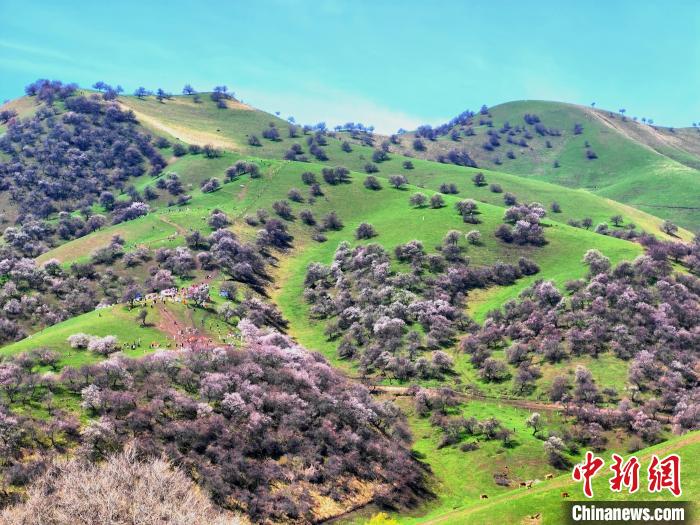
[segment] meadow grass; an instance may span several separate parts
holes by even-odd
[[[419,522],[426,525],[445,524],[495,524],[526,523],[527,517],[540,514],[541,525],[558,525],[565,522],[564,506],[561,494],[567,491],[573,500],[584,500],[580,484],[572,479],[571,474],[568,472],[529,489],[517,489],[507,494],[497,495],[489,500],[476,502],[470,507],[446,510],[444,514],[426,518]],[[593,480],[593,488],[594,496],[591,501],[677,501],[667,490],[662,493],[648,493],[646,485],[646,468],[653,453],[662,458],[671,453],[676,453],[681,457],[682,471],[681,479],[683,494],[678,500],[689,501],[695,516],[700,508],[700,483],[698,475],[700,464],[700,432],[696,431],[680,436],[676,436],[665,442],[642,450],[636,453],[642,465],[640,469],[640,490],[633,494],[627,492],[615,493],[609,490],[608,480],[612,474],[608,467],[612,463],[610,451],[599,454],[606,460],[606,466]],[[626,460],[630,454],[624,451],[618,451]],[[399,517],[399,523],[409,523],[405,518]]]
[[[170,340],[154,326],[158,319],[158,310],[148,308],[147,325],[142,327],[136,320],[138,309],[129,310],[127,306],[117,305],[83,314],[46,328],[22,340],[0,348],[0,356],[9,356],[39,348],[45,348],[58,352],[60,356],[59,366],[70,366],[75,367],[100,361],[102,357],[89,351],[72,349],[66,340],[69,336],[78,333],[100,336],[115,335],[120,343],[130,343],[141,338],[141,347],[124,350],[123,354],[132,357],[139,357],[149,351],[150,342],[155,342],[164,347]]]
[[[547,463],[541,439],[533,435],[532,429],[526,427],[525,422],[532,412],[495,401],[470,401],[460,406],[454,413],[468,417],[474,417],[481,421],[493,417],[499,419],[504,427],[514,431],[513,445],[506,446],[499,440],[479,442],[479,450],[464,452],[456,445],[440,448],[441,432],[430,425],[429,418],[418,417],[409,403],[404,401],[400,405],[408,415],[415,440],[413,448],[430,466],[436,480],[437,500],[414,512],[397,516],[401,524],[421,523],[450,509],[458,508],[479,502],[481,493],[487,493],[489,498],[511,492],[514,488],[495,485],[493,474],[506,472],[514,483],[530,480],[543,480],[546,474],[556,472]],[[560,428],[561,420],[557,413],[542,413],[548,431]]]
[[[543,180],[570,187],[587,189],[597,194],[626,203],[695,231],[700,228],[700,205],[697,197],[700,193],[700,172],[691,166],[696,165],[700,158],[673,145],[673,136],[665,139],[666,148],[658,148],[670,156],[664,155],[639,139],[640,133],[635,128],[628,132],[626,128],[644,127],[628,118],[624,124],[620,116],[571,104],[543,101],[517,101],[491,107],[494,127],[499,128],[507,119],[513,124],[521,124],[524,113],[538,114],[545,126],[557,128],[566,132],[560,137],[533,138],[529,149],[517,155],[515,160],[505,159],[501,168],[509,173]],[[593,160],[586,159],[586,141],[599,158]],[[574,136],[572,130],[575,123],[583,124],[583,133]],[[543,147],[545,139],[550,141],[552,148]],[[559,160],[560,167],[554,168],[554,160]],[[637,140],[631,137],[633,131]]]
[[[486,265],[501,261],[514,261],[521,256],[532,258],[541,266],[540,274],[520,279],[515,285],[474,291],[468,296],[469,312],[477,321],[482,321],[489,310],[499,307],[537,279],[550,279],[560,286],[567,280],[583,277],[586,271],[581,261],[587,249],[598,248],[615,263],[625,259],[632,259],[642,252],[639,245],[546,220],[545,236],[548,242],[544,247],[523,247],[501,243],[492,233],[502,221],[503,208],[480,200],[473,185],[457,196],[445,195],[446,206],[438,209],[412,207],[407,200],[418,188],[412,185],[397,191],[380,175],[383,187],[380,191],[367,190],[363,185],[365,174],[351,173],[351,183],[334,186],[323,184],[324,195],[313,202],[291,203],[295,216],[303,209],[310,209],[318,219],[330,211],[336,211],[345,224],[341,231],[327,232],[328,242],[320,243],[311,240],[312,229],[295,220],[287,224],[295,237],[294,248],[281,255],[273,272],[276,277],[272,295],[291,324],[291,332],[307,347],[318,350],[339,365],[335,356],[335,343],[325,340],[322,324],[308,318],[308,306],[301,300],[306,269],[311,262],[330,262],[339,243],[345,241],[355,244],[354,230],[362,222],[369,222],[377,229],[378,236],[362,243],[377,242],[391,252],[399,244],[415,239],[421,240],[428,252],[434,252],[447,231],[454,229],[464,233],[474,229],[482,233],[482,245],[472,246],[461,241],[471,265]],[[256,229],[245,225],[241,219],[259,208],[270,209],[274,201],[284,199],[291,186],[306,191],[299,175],[304,171],[314,171],[320,180],[320,166],[286,161],[260,161],[263,166],[261,178],[251,179],[247,176],[226,184],[217,192],[205,194],[195,188],[191,203],[182,207],[161,207],[145,217],[109,227],[61,246],[42,255],[40,261],[56,258],[66,263],[85,258],[85,254],[108,243],[114,233],[127,240],[126,249],[141,245],[153,248],[183,244],[183,234],[193,230],[210,233],[206,220],[211,209],[218,207],[234,219],[233,230],[244,238],[253,238]],[[221,174],[232,157],[223,162],[200,159],[181,159],[172,166],[188,181],[190,171],[204,178]],[[465,224],[453,208],[456,201],[466,197],[479,199],[479,225]],[[421,191],[431,194],[426,185]]]
[[[475,438],[467,438],[458,444],[440,447],[442,431],[431,425],[428,417],[421,417],[416,414],[409,398],[398,398],[396,402],[407,416],[414,436],[413,452],[429,466],[433,479],[432,489],[436,496],[421,507],[392,515],[401,524],[419,524],[457,509],[470,508],[481,503],[480,494],[487,494],[489,498],[511,495],[521,481],[543,482],[546,474],[557,473],[556,469],[548,465],[542,443],[548,432],[561,429],[562,421],[557,412],[540,412],[546,425],[537,435],[524,423],[533,411],[508,405],[495,400],[474,400],[461,404],[450,412],[450,416],[474,417],[481,421],[494,417],[501,421],[504,427],[514,432],[512,443],[506,446],[499,440],[478,440],[478,449],[465,452],[459,449],[462,443],[475,441]],[[347,525],[364,523],[378,509],[370,507],[339,522]],[[498,473],[507,473],[512,485],[507,487],[496,485],[493,475]],[[577,461],[579,456],[571,456],[571,461]]]
[[[591,217],[595,224],[608,221],[612,215],[620,214],[641,228],[661,236],[659,217],[671,219],[694,230],[700,228],[700,215],[696,195],[700,194],[699,178],[696,170],[631,139],[605,123],[593,112],[576,105],[541,101],[519,101],[491,107],[495,129],[508,119],[513,125],[520,124],[525,113],[539,114],[546,126],[566,131],[561,137],[547,137],[553,148],[544,147],[545,137],[533,137],[530,148],[521,150],[513,161],[504,158],[503,166],[493,165],[489,156],[483,159],[489,181],[501,184],[504,190],[514,193],[523,201],[536,201],[550,204],[554,199],[562,205],[561,221]],[[190,141],[203,144],[224,140],[222,147],[239,154],[279,159],[293,143],[301,144],[306,151],[305,135],[292,138],[288,136],[289,123],[273,115],[233,103],[229,109],[220,109],[204,94],[201,103],[194,103],[191,97],[178,96],[161,104],[153,98],[122,97],[123,104],[155,123],[161,123],[160,134],[186,124]],[[470,184],[474,169],[411,158],[392,153],[389,160],[377,165],[384,176],[399,173],[406,175],[412,183],[436,189],[441,182],[457,182],[461,190]],[[328,137],[324,148],[329,158],[324,164],[343,165],[360,173],[371,160],[374,148],[354,144],[350,153],[339,148],[348,135],[340,132],[336,137]],[[478,136],[461,138],[478,154],[487,126],[476,126]],[[280,131],[280,141],[262,139],[261,132],[272,122]],[[598,160],[585,159],[585,141],[599,156]],[[479,193],[489,202],[496,203],[502,195],[489,195],[485,186]],[[251,134],[261,139],[261,147],[248,146],[247,140]],[[572,135],[571,130],[576,122],[584,125],[582,135]],[[676,148],[671,149],[691,162],[695,156]],[[598,195],[633,205],[636,209],[602,199]],[[402,165],[408,159],[414,164],[414,170],[406,170]],[[692,236],[687,230],[679,235],[687,240]],[[408,136],[403,139],[405,152],[410,141]],[[559,160],[561,167],[553,168],[554,160]],[[461,142],[448,147],[465,147]],[[555,183],[542,185],[540,181]]]

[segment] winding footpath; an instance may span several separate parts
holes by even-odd
[[[466,401],[484,401],[498,403],[528,410],[551,411],[563,410],[564,407],[558,404],[544,402],[532,400],[500,397],[495,397],[473,394],[469,394],[453,391],[456,396],[461,400]],[[373,385],[368,388],[374,393],[377,392],[395,396],[410,396],[409,387],[401,386]],[[423,389],[433,393],[437,393],[441,389],[428,387]]]

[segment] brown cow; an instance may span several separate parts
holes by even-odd
[[[488,495],[486,494],[481,494],[480,497],[480,499],[488,499]]]
[[[519,486],[522,487],[526,487],[527,485],[527,483],[525,482],[519,482]]]
[[[564,498],[569,498],[570,496],[568,492],[563,492],[562,494],[561,492],[561,497]]]
[[[546,474],[545,477],[546,480],[551,479],[553,479],[554,475],[550,473],[548,474]]]

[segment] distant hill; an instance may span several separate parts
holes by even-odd
[[[619,213],[645,230],[658,234],[659,221],[653,216],[678,220],[678,224],[693,230],[700,226],[700,210],[637,206],[633,200],[632,205],[646,213],[624,209],[605,198],[596,200],[593,194],[627,203],[626,199],[617,197],[611,189],[604,191],[565,177],[567,170],[546,169],[538,156],[542,151],[555,158],[545,146],[545,141],[533,131],[532,148],[515,160],[497,165],[475,145],[476,140],[483,142],[488,126],[476,126],[477,137],[462,137],[456,145],[447,135],[433,142],[425,140],[429,151],[417,153],[411,146],[413,133],[401,137],[399,145],[390,145],[390,150],[403,155],[389,155],[389,159],[379,163],[372,162],[373,152],[381,146],[384,137],[343,131],[326,137],[327,144],[321,147],[328,159],[319,161],[328,165],[342,165],[359,172],[364,171],[368,164],[373,164],[381,174],[403,173],[417,186],[434,182],[433,189],[437,189],[441,182],[458,182],[471,170],[442,163],[424,163],[415,170],[404,170],[403,163],[413,157],[435,159],[440,152],[455,148],[467,148],[479,166],[501,173],[516,174],[517,178],[493,174],[488,181],[501,183],[505,191],[512,191],[525,200],[541,200],[543,192],[553,199],[575,202],[582,198],[588,205],[564,207],[558,221],[581,217],[572,215],[573,211],[588,210],[596,224],[608,220],[610,216]],[[308,150],[307,141],[314,131],[304,133],[302,127],[236,101],[227,101],[227,109],[219,109],[205,93],[198,103],[191,97],[179,96],[160,102],[152,98],[120,97],[121,105],[134,111],[141,124],[158,134],[201,145],[210,143],[241,154],[282,159],[293,144],[301,144],[305,154],[295,158],[317,161]],[[639,176],[644,180],[634,188],[646,194],[644,177],[654,178],[642,166],[648,167],[659,161],[658,172],[664,171],[663,163],[673,164],[672,174],[659,175],[667,186],[659,189],[660,195],[674,194],[691,208],[700,204],[694,203],[692,194],[679,191],[675,188],[700,183],[695,170],[664,157],[646,148],[639,147],[642,160],[636,161],[641,173],[626,173],[624,181],[635,181]],[[621,165],[614,145],[597,150],[609,152],[597,164],[588,166],[591,170],[590,179],[605,179],[594,170],[602,170],[611,176]],[[571,116],[558,117],[549,126],[558,126],[563,136],[550,138],[554,148],[574,150],[574,145],[566,146],[568,123],[577,121]],[[494,121],[508,119],[499,115],[531,111],[528,103],[515,102],[495,107],[491,111]],[[558,190],[557,186],[549,186],[547,191],[529,176],[538,164],[542,169],[537,178],[558,185],[589,190],[584,193],[570,193],[569,189]],[[266,140],[261,133],[273,125],[280,131],[278,140]],[[484,198],[493,203],[502,203],[502,196],[491,194],[484,188]],[[587,110],[577,106],[554,103],[541,103],[565,109]],[[584,128],[582,137],[594,134],[592,125]],[[260,140],[260,145],[253,146],[248,143],[253,135]],[[343,141],[351,144],[351,151],[342,150]],[[630,146],[631,140],[623,139],[622,150]],[[607,210],[599,214],[589,210],[598,208]],[[690,238],[690,234],[681,232],[680,237]],[[683,180],[676,180],[676,171]],[[472,184],[468,179],[462,185]],[[598,206],[589,206],[595,200]],[[291,138],[290,129],[296,130]],[[690,218],[684,222],[677,218]],[[652,194],[651,199],[661,198]],[[577,161],[586,168],[585,162]],[[694,133],[686,130],[685,135]],[[563,192],[556,198],[557,191]]]
[[[423,137],[424,151],[417,150],[413,143],[419,132],[414,131],[401,137],[401,144],[390,146],[393,151],[424,158],[437,159],[452,150],[465,150],[478,166],[548,181],[574,188],[582,188],[636,207],[694,230],[700,228],[700,134],[700,128],[673,128],[653,126],[618,113],[566,103],[543,101],[517,101],[498,105],[474,116],[466,123],[453,126],[433,141]]]

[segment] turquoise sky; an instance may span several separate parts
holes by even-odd
[[[200,1],[92,1],[0,0],[0,100],[20,96],[24,85],[41,76],[90,85],[98,80],[122,85],[130,92],[140,85],[179,92],[186,81],[201,91],[224,83],[247,103],[307,122],[359,121],[385,131],[415,127],[418,123],[439,123],[462,111],[516,99],[555,99],[613,109],[627,108],[627,115],[652,118],[659,124],[686,126],[700,121],[700,0],[676,1],[470,1],[364,1],[312,0]]]

